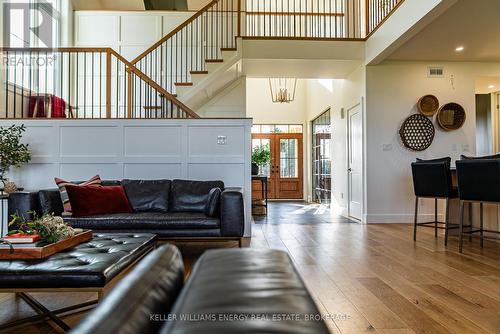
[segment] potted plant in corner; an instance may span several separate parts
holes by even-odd
[[[265,144],[254,148],[252,152],[252,175],[259,175],[259,168],[261,168],[270,162],[271,156],[270,158],[271,153],[270,151],[269,144]]]
[[[15,184],[11,184],[9,188],[7,182],[7,174],[12,167],[18,168],[27,163],[31,160],[31,152],[27,144],[21,143],[22,135],[25,130],[25,126],[23,125],[14,125],[7,127],[0,127],[0,180],[2,187],[2,191],[10,192],[15,191]]]

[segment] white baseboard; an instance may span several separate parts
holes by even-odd
[[[365,221],[367,224],[384,223],[414,223],[414,214],[369,214],[365,216]],[[434,214],[418,214],[418,222],[434,221]],[[438,214],[438,220],[443,222],[444,218],[444,214]]]

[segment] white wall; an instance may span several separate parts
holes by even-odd
[[[18,185],[28,189],[53,188],[55,176],[73,180],[82,180],[99,173],[103,179],[121,179],[125,178],[140,179],[172,179],[176,178],[202,180],[223,180],[227,187],[235,186],[244,188],[246,219],[245,236],[250,236],[251,206],[250,161],[250,142],[251,120],[246,119],[216,120],[203,119],[163,120],[103,120],[55,121],[46,119],[44,120],[0,121],[0,126],[24,123],[28,129],[24,135],[24,141],[30,145],[34,156],[31,163],[14,171],[10,176]],[[218,136],[226,136],[228,144],[218,145]]]
[[[310,186],[309,182],[310,178],[307,173],[307,164],[309,160],[307,139],[310,135],[307,131],[307,81],[302,79],[297,80],[295,100],[290,103],[273,103],[271,96],[268,78],[247,78],[246,83],[246,115],[253,119],[254,124],[303,124],[303,151],[304,173],[303,188],[304,200],[310,198]]]
[[[246,86],[246,77],[242,77],[234,82],[227,87],[223,89],[207,103],[200,108],[195,110],[200,117],[206,118],[215,117],[246,117],[246,101],[247,97]]]
[[[365,93],[365,66],[360,66],[344,79],[315,79],[307,80],[307,110],[308,130],[311,134],[310,121],[331,107],[332,135],[332,200],[333,208],[343,215],[348,214],[347,209],[348,204],[347,153],[347,110],[361,103]],[[311,136],[308,136],[308,156],[311,156]],[[308,159],[307,174],[311,177],[311,167],[310,159]],[[341,112],[344,108],[345,117],[342,119]]]
[[[72,1],[62,1],[60,10],[61,16],[61,47],[68,47],[73,46],[74,28],[74,15]]]
[[[410,165],[416,158],[432,158],[451,156],[453,160],[459,159],[460,154],[475,155],[475,80],[477,76],[498,76],[500,72],[500,63],[460,63],[456,62],[446,63],[408,62],[389,62],[381,65],[367,67],[366,149],[367,153],[367,218],[368,223],[400,222],[411,222],[413,218],[414,199]],[[468,118],[461,129],[444,133],[436,123],[436,136],[430,148],[420,153],[413,152],[406,149],[400,143],[398,132],[403,121],[410,115],[418,112],[415,105],[419,98],[426,94],[434,94],[439,98],[441,105],[448,102],[457,102],[465,108]],[[427,78],[427,66],[442,65],[445,69],[445,78]],[[488,212],[491,224],[496,224],[496,210]],[[423,214],[432,212],[432,205],[426,205],[422,209]],[[382,149],[386,144],[386,150]]]
[[[271,96],[268,78],[247,78],[246,85],[246,92],[247,96],[246,107],[247,117],[252,117],[255,124],[305,124],[307,118],[306,112],[307,108],[306,103],[306,81],[299,79],[297,81],[295,100],[290,103],[273,103]]]
[[[82,47],[111,47],[127,59],[131,60],[137,56],[194,14],[194,12],[170,11],[156,11],[152,12],[140,11],[128,11],[124,12],[106,11],[75,11],[75,46]]]

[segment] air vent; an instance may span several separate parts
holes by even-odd
[[[188,9],[187,0],[144,0],[145,9],[148,10],[186,10]]]
[[[444,78],[444,68],[442,67],[428,67],[428,77],[431,78]]]

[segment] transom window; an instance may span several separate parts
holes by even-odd
[[[303,131],[303,126],[300,124],[295,124],[297,125],[291,124],[256,124],[252,126],[252,128],[251,132],[255,134],[259,134],[259,133],[263,134],[270,133],[302,133]]]

